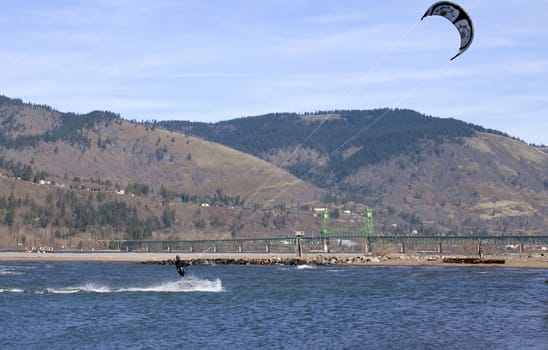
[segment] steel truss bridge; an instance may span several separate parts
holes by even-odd
[[[465,250],[477,251],[478,246],[488,247],[494,251],[502,251],[507,250],[523,252],[528,251],[545,251],[548,255],[548,235],[530,236],[414,236],[399,235],[389,236],[365,235],[361,232],[347,232],[341,235],[332,233],[327,237],[248,238],[228,239],[196,240],[103,240],[97,241],[106,249],[150,251],[201,253],[284,253],[295,252],[299,242],[304,252],[325,253],[331,252],[366,253],[389,251],[403,253],[414,251],[420,253],[434,253],[457,252]]]

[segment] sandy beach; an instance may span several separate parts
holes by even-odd
[[[296,258],[295,254],[272,253],[270,254],[258,253],[177,253],[159,252],[67,252],[45,253],[11,252],[0,252],[0,262],[89,262],[112,263],[164,263],[174,259],[175,255],[179,254],[181,259],[193,261],[200,260],[234,259],[254,261],[261,260],[291,259]],[[443,263],[443,258],[452,256],[430,256],[399,254],[389,255],[339,254],[308,254],[301,256],[304,261],[313,263],[315,259],[321,258],[328,261],[332,264],[339,264],[371,266],[460,266],[506,268],[519,268],[548,269],[548,254],[541,254],[537,253],[529,254],[509,254],[486,256],[485,259],[503,259],[505,264],[463,264]]]

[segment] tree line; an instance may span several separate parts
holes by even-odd
[[[151,214],[144,219],[140,217],[136,208],[123,201],[115,200],[105,200],[104,195],[99,192],[97,193],[78,194],[73,191],[58,189],[47,194],[45,203],[39,203],[36,199],[27,197],[18,199],[12,192],[8,196],[0,194],[0,221],[9,227],[17,225],[27,225],[38,228],[50,227],[65,232],[69,235],[90,230],[91,228],[102,227],[116,233],[123,233],[125,239],[146,239],[152,237],[152,231],[165,227],[163,220]]]
[[[171,130],[192,134],[228,146],[264,159],[278,150],[290,150],[300,147],[305,150],[312,150],[328,161],[321,166],[314,158],[305,158],[288,166],[287,170],[299,178],[312,182],[321,187],[329,187],[355,172],[361,167],[382,162],[400,155],[415,155],[421,151],[421,146],[427,142],[434,145],[446,142],[458,142],[458,138],[473,135],[475,130],[473,125],[453,119],[444,119],[427,116],[411,110],[401,109],[377,109],[373,110],[334,110],[303,114],[291,113],[276,113],[255,117],[248,117],[214,123],[203,123],[180,121],[166,121],[158,123]],[[354,150],[350,156],[344,152],[350,149]]]

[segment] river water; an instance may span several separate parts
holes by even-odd
[[[114,263],[0,263],[0,349],[334,349],[548,349],[548,271],[542,270],[495,268],[428,267],[363,267],[225,266],[191,266],[187,279],[179,279],[173,266]]]

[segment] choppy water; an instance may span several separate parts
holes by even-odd
[[[254,266],[192,266],[188,279],[180,280],[172,266],[130,264],[58,263],[39,264],[28,263],[0,263],[0,348],[5,349],[180,349],[256,349],[260,348],[293,349],[548,349],[548,284],[543,283],[548,277],[547,270],[417,267],[324,267]]]

